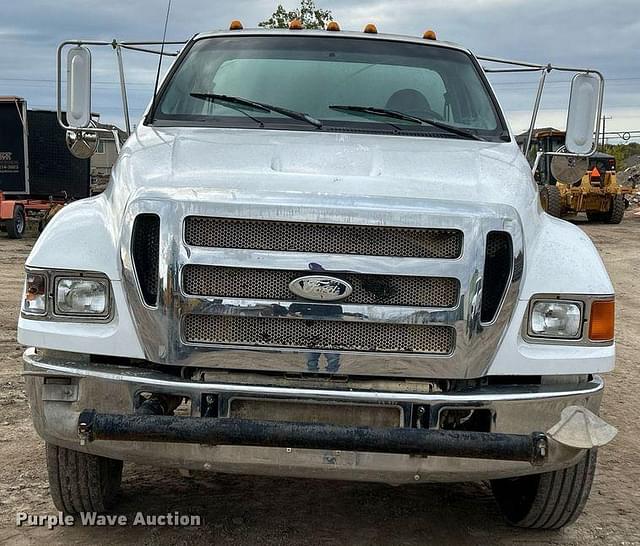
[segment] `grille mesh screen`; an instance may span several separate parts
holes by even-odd
[[[212,217],[189,216],[185,221],[185,240],[188,245],[205,247],[304,252],[330,254],[353,254],[362,255],[453,259],[460,257],[462,250],[462,232],[455,230],[327,224],[218,218]]]
[[[455,342],[455,331],[452,327],[440,326],[387,324],[343,321],[314,321],[294,319],[205,315],[191,315],[184,316],[183,335],[187,342],[207,344],[235,344],[253,346],[282,347],[316,349],[324,351],[353,351],[407,353],[450,354],[453,350]]]
[[[295,271],[223,267],[199,265],[186,265],[183,271],[183,289],[188,295],[278,300],[292,301],[298,299],[288,288],[290,282],[301,276],[313,274],[309,271]],[[356,304],[376,304],[447,308],[455,306],[458,300],[459,285],[457,279],[450,278],[376,275],[330,273],[331,276],[343,279],[353,287],[353,293],[341,302]]]
[[[481,316],[481,322],[491,322],[495,317],[509,280],[513,262],[512,240],[509,234],[505,232],[494,231],[488,233],[486,243],[486,252],[484,270]]]
[[[135,219],[132,234],[132,255],[138,280],[144,301],[149,305],[156,305],[157,301],[158,287],[159,245],[159,229],[160,221],[158,216],[154,214],[140,214]]]

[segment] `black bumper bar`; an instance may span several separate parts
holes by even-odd
[[[303,423],[248,420],[229,418],[185,417],[172,416],[100,414],[93,410],[84,410],[79,416],[78,429],[81,444],[95,440],[161,442],[215,445],[231,445],[300,448],[472,458],[521,461],[527,461],[534,465],[542,465],[548,453],[548,440],[544,433],[535,432],[529,435],[406,428],[375,428]]]

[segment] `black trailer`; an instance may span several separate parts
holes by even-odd
[[[0,97],[0,226],[5,229],[10,237],[20,238],[25,230],[27,218],[41,217],[52,207],[61,205],[68,201],[88,197],[90,190],[90,159],[77,159],[69,151],[66,144],[66,132],[59,126],[55,111],[28,110],[26,101],[18,97]]]
[[[28,153],[27,106],[25,100],[15,97],[0,97],[0,190],[6,195],[25,195],[29,193],[28,174]]]

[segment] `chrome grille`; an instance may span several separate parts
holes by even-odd
[[[265,269],[223,267],[200,265],[187,265],[183,270],[183,288],[186,294],[198,296],[225,297],[294,301],[298,299],[288,288],[290,282],[299,277],[315,273],[310,271],[273,270]],[[353,293],[340,303],[391,305],[447,308],[455,306],[458,302],[459,282],[455,278],[436,277],[400,276],[334,273],[330,272],[330,276],[346,280],[353,288]]]
[[[331,254],[351,254],[375,256],[455,259],[460,257],[462,252],[462,232],[458,230],[329,224],[220,218],[214,217],[190,216],[185,219],[185,240],[188,245],[205,247],[285,251]]]
[[[444,355],[452,353],[455,342],[455,329],[446,326],[395,324],[346,321],[315,321],[296,319],[207,315],[188,314],[183,319],[183,335],[186,342],[200,344],[235,344],[253,346],[302,348],[324,351],[352,351],[437,354]]]

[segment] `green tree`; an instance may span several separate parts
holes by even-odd
[[[292,11],[289,11],[280,4],[272,15],[267,19],[258,24],[259,27],[268,28],[288,28],[290,22],[295,19],[300,19],[305,29],[324,29],[327,23],[334,20],[330,10],[321,9],[316,6],[314,0],[301,0],[299,7]]]
[[[599,146],[597,150],[614,156],[616,159],[617,170],[621,172],[624,168],[629,166],[626,160],[629,158],[637,159],[635,158],[640,155],[640,143],[628,143],[624,144],[607,144],[603,146]]]

